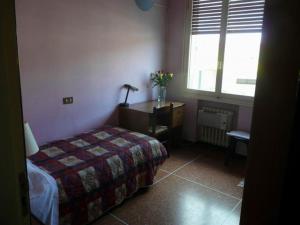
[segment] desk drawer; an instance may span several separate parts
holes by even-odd
[[[180,106],[182,107],[175,108],[173,112],[173,120],[172,127],[178,127],[183,125],[184,113],[184,106]]]

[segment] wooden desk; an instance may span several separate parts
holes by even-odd
[[[146,134],[149,134],[150,118],[153,111],[153,107],[157,107],[157,108],[165,106],[171,104],[168,101],[163,104],[159,105],[157,101],[147,101],[149,102],[144,102],[130,105],[129,107],[119,107],[119,125],[124,128]],[[173,133],[172,131],[173,137],[173,143],[178,142],[174,140],[181,139],[181,135],[183,123],[184,113],[184,103],[178,102],[173,102],[173,118],[172,125]]]

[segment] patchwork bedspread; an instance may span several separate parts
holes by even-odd
[[[151,185],[159,165],[163,163],[167,157],[167,153],[163,145],[156,140],[148,136],[116,127],[104,127],[91,132],[82,134],[70,139],[56,141],[50,144],[43,146],[38,153],[30,157],[30,160],[37,166],[45,171],[55,179],[59,190],[59,218],[60,224],[86,224],[96,219],[106,211],[116,205],[120,204],[125,198],[129,197],[141,187]]]

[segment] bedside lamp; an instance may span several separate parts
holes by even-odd
[[[127,102],[129,91],[130,90],[134,91],[138,91],[138,88],[135,87],[128,84],[123,85],[124,88],[127,88],[127,92],[126,96],[125,101],[124,103],[120,103],[119,106],[124,107],[128,107],[129,105]]]
[[[39,148],[33,134],[29,125],[26,121],[25,123],[24,126],[25,148],[26,146],[26,156],[28,157],[38,152],[39,150]]]

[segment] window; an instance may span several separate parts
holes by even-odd
[[[261,33],[263,20],[264,0],[193,0],[192,19],[192,25],[190,43],[190,50],[188,80],[187,85],[188,89],[200,90],[218,96],[233,95],[253,97],[255,92],[255,88],[261,39]]]

